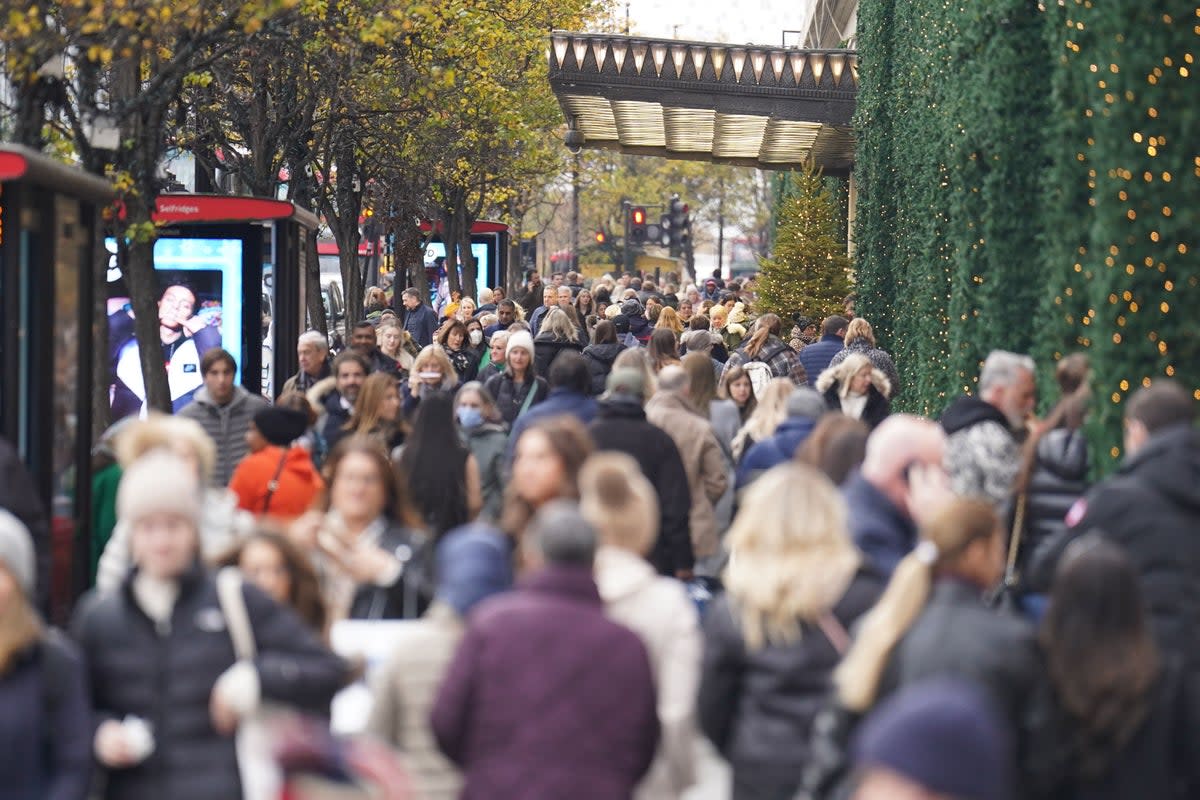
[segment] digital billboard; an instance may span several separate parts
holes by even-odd
[[[471,252],[476,264],[476,288],[495,287],[495,269],[489,257],[489,249],[487,244],[482,242],[471,242]],[[447,280],[445,274],[439,274],[436,281],[430,280],[431,299],[435,308],[440,307],[449,296]],[[438,258],[444,258],[446,254],[445,245],[441,242],[430,242],[425,249],[424,262],[427,268],[432,267]]]
[[[220,346],[232,354],[240,372],[242,364],[243,320],[243,240],[235,238],[195,238],[160,238],[154,246],[154,262],[159,288],[158,306],[160,342],[175,412],[190,402],[203,383],[199,362],[205,350]],[[133,414],[145,415],[147,406],[138,345],[134,337],[133,313],[125,280],[116,262],[116,241],[109,238],[108,307],[109,356],[111,368],[110,398],[113,420]]]

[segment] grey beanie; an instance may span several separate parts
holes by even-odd
[[[824,397],[814,389],[808,386],[799,386],[788,397],[786,407],[788,417],[801,417],[816,420],[829,410],[828,406]]]
[[[6,510],[0,508],[0,564],[8,570],[20,587],[26,598],[34,597],[36,568],[33,542],[28,529],[22,521]]]

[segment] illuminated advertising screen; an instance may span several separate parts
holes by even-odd
[[[221,347],[232,354],[240,372],[242,364],[243,320],[243,240],[235,238],[180,238],[161,238],[155,243],[154,261],[159,287],[158,307],[160,340],[174,411],[188,404],[203,384],[200,366],[201,356],[210,348]],[[113,420],[133,414],[145,415],[147,406],[138,345],[134,337],[134,321],[128,290],[116,260],[116,241],[107,240],[110,254],[108,288],[109,357],[111,368],[110,399]]]
[[[471,242],[471,252],[476,264],[476,288],[495,286],[495,269],[490,259],[488,244],[480,242]],[[447,280],[445,274],[438,274],[436,280],[430,280],[431,300],[435,308],[441,307],[449,296]],[[446,254],[445,245],[441,242],[430,242],[426,248],[424,258],[425,266],[430,269],[438,258],[444,258]]]

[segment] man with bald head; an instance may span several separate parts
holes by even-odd
[[[878,426],[868,440],[865,458],[860,471],[849,479],[843,487],[843,495],[848,507],[850,528],[855,543],[873,565],[885,578],[889,578],[896,565],[916,544],[918,525],[953,497],[943,465],[946,437],[938,425],[927,419],[909,415],[893,415]]]

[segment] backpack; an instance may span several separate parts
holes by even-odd
[[[742,366],[751,382],[753,393],[756,398],[760,398],[768,383],[775,377],[769,365],[761,361],[751,361]]]

